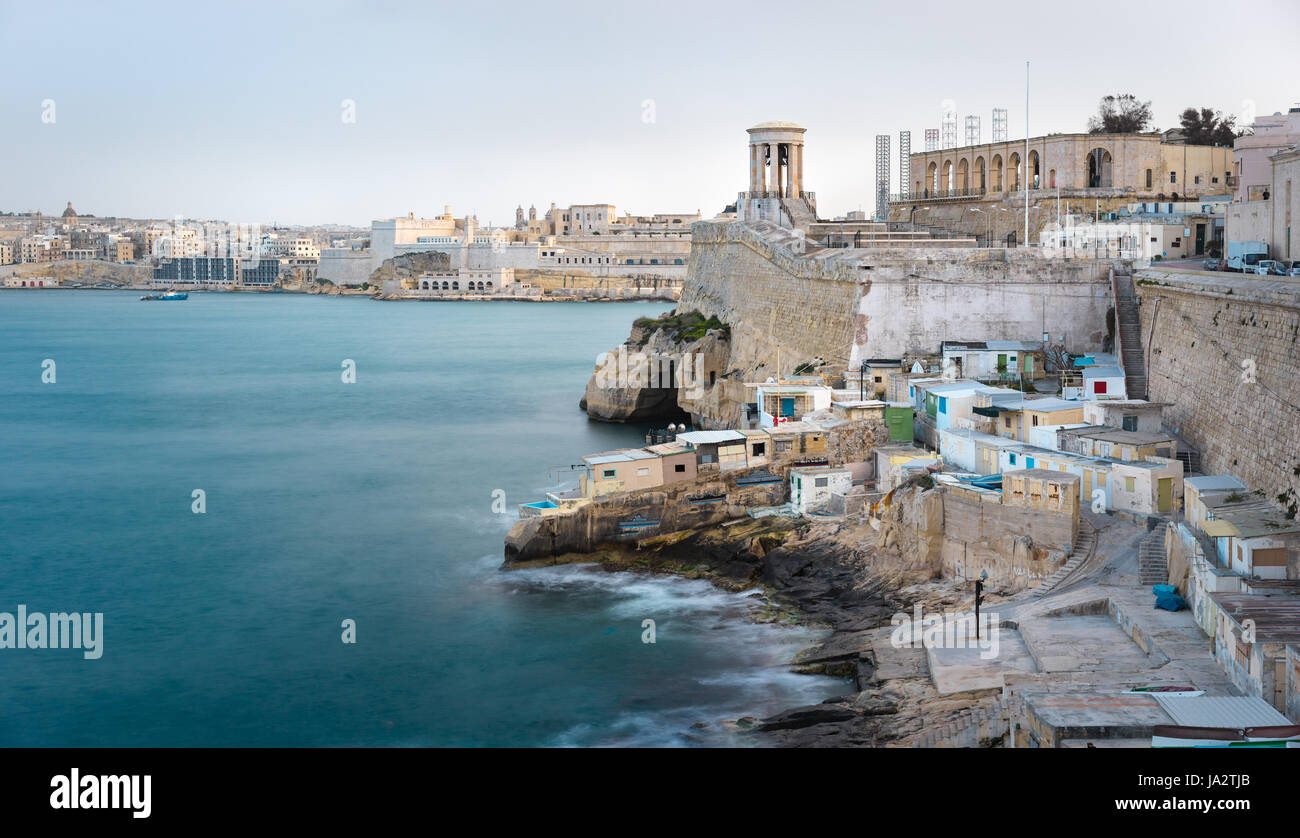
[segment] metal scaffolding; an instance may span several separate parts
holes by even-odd
[[[969,115],[965,117],[965,145],[970,146],[979,145],[981,141],[980,117],[975,115]]]
[[[955,148],[957,144],[957,114],[955,108],[946,108],[943,113],[941,122],[942,138],[942,148],[945,149]]]
[[[1001,142],[1006,142],[1008,138],[1007,123],[1007,110],[1003,108],[995,108],[992,112],[992,142],[996,143]]]
[[[925,152],[931,152],[939,149],[939,129],[935,128],[928,128],[924,130]]]
[[[890,179],[890,135],[876,135],[876,201],[875,214],[876,220],[886,220],[888,215],[888,206]]]
[[[910,146],[911,140],[910,131],[901,131],[900,135],[899,150],[899,177],[900,195],[907,198],[910,194]]]

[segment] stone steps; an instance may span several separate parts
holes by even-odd
[[[1114,274],[1115,313],[1120,355],[1126,378],[1126,391],[1129,398],[1146,399],[1148,391],[1145,368],[1145,361],[1141,341],[1140,315],[1132,276],[1128,274]]]
[[[1096,530],[1085,520],[1080,520],[1080,528],[1071,551],[1070,558],[1055,572],[1036,587],[1031,589],[1023,594],[1023,600],[1028,601],[1038,599],[1054,590],[1069,578],[1092,554],[1096,545]]]
[[[1005,747],[1005,736],[1008,730],[1008,713],[1004,701],[999,697],[991,706],[978,708],[967,715],[953,722],[942,724],[925,732],[912,741],[911,747],[924,748],[969,748],[980,747],[981,743],[989,740],[1002,738]]]
[[[1139,545],[1138,555],[1139,573],[1139,586],[1145,586],[1160,584],[1166,584],[1168,580],[1168,570],[1164,544],[1165,534],[1165,528],[1161,525],[1143,538]]]

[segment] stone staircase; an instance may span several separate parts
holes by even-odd
[[[1097,531],[1091,523],[1081,517],[1079,531],[1077,535],[1068,560],[1056,571],[1039,585],[1016,597],[1020,601],[1032,601],[1040,598],[1056,589],[1072,576],[1077,569],[1093,555],[1097,542]]]
[[[806,201],[802,199],[782,198],[781,207],[789,217],[793,228],[808,232],[812,224],[816,223],[817,219],[810,209]]]
[[[1131,399],[1146,399],[1148,392],[1144,354],[1141,342],[1140,320],[1134,283],[1132,275],[1112,272],[1112,283],[1115,303],[1118,350],[1125,373],[1127,396]]]
[[[1158,526],[1144,537],[1139,545],[1138,553],[1139,575],[1139,585],[1143,587],[1158,584],[1166,584],[1168,580],[1168,571],[1165,547],[1165,526]]]
[[[1184,471],[1185,476],[1191,473],[1201,473],[1201,460],[1199,451],[1184,447],[1184,443],[1180,442],[1180,449],[1176,454],[1176,458],[1183,463]]]
[[[967,715],[953,722],[940,725],[921,733],[909,743],[909,747],[926,748],[954,748],[1006,747],[1006,737],[1009,727],[1008,709],[1002,698],[998,698],[990,706],[978,708]]]

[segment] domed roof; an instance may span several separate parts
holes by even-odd
[[[78,216],[76,212],[69,201],[66,208],[62,214],[62,217],[73,217]]]
[[[753,132],[763,130],[786,130],[805,131],[807,129],[793,122],[781,121],[768,121],[757,125],[747,130]]]

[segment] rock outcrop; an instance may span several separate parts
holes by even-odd
[[[386,260],[369,276],[368,284],[382,289],[384,280],[412,280],[424,273],[450,270],[450,258],[448,254],[435,251],[402,254]]]

